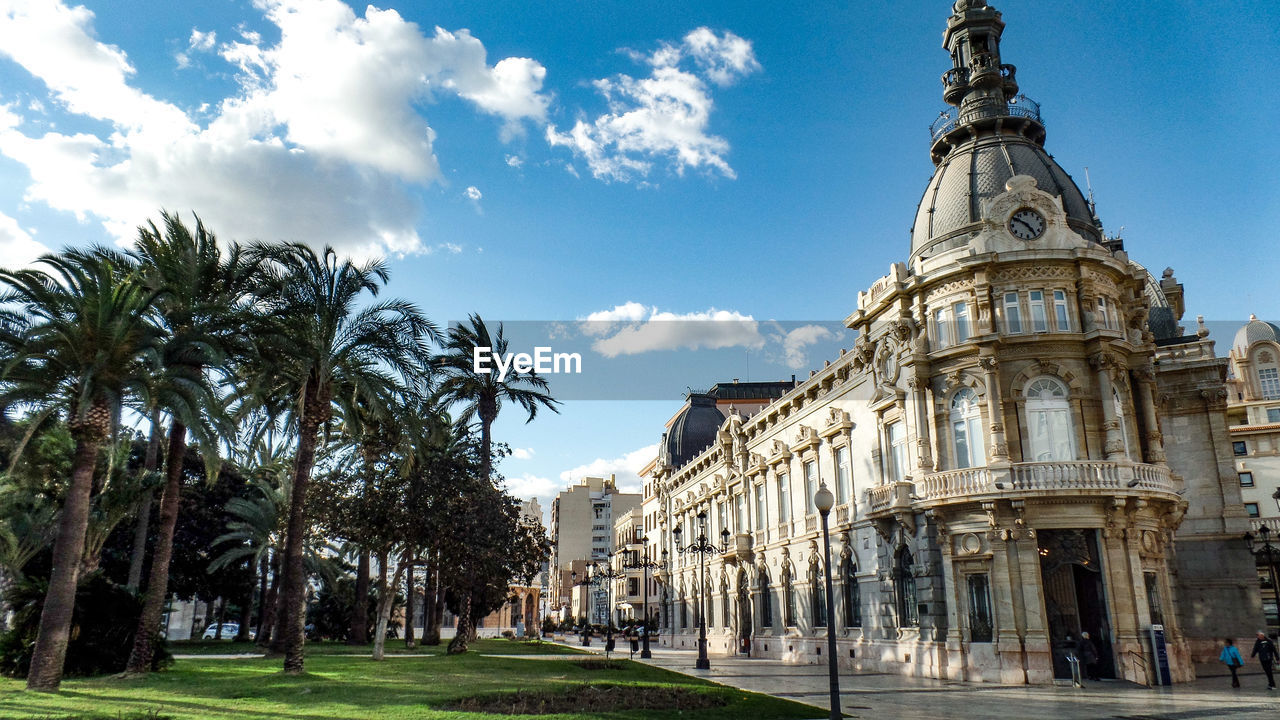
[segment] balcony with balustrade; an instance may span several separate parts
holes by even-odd
[[[921,510],[936,506],[1009,499],[1021,500],[1035,497],[1140,495],[1177,502],[1178,489],[1168,467],[1161,465],[1090,460],[1086,461],[1014,463],[1005,465],[959,469],[927,474],[915,482],[902,482],[871,488],[868,492],[868,516],[874,518],[908,510]]]

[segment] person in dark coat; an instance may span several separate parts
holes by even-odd
[[[1095,681],[1099,680],[1098,662],[1098,652],[1088,632],[1082,632],[1076,647],[1076,654],[1086,671],[1087,676],[1091,681]]]
[[[1276,645],[1263,632],[1259,631],[1251,653],[1251,657],[1257,657],[1267,677],[1269,690],[1274,690],[1276,687],[1273,674],[1273,665],[1280,655],[1277,651]]]

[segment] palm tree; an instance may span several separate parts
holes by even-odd
[[[0,307],[8,307],[2,325],[13,354],[0,372],[7,384],[0,406],[19,400],[33,406],[60,405],[67,413],[67,425],[76,443],[72,468],[53,550],[53,565],[28,678],[28,689],[54,691],[60,686],[89,518],[93,474],[100,447],[110,434],[115,411],[125,396],[140,391],[143,378],[158,358],[162,334],[150,317],[163,292],[143,284],[134,269],[115,262],[107,254],[94,251],[70,251],[41,258],[42,268],[0,272],[0,280],[10,289],[0,294]]]
[[[224,256],[213,233],[207,230],[197,216],[194,233],[177,215],[162,212],[163,234],[152,221],[141,227],[132,253],[148,286],[168,290],[156,307],[167,333],[159,371],[153,381],[154,402],[172,417],[165,460],[166,475],[159,506],[157,534],[143,606],[126,673],[149,672],[167,591],[173,539],[177,521],[188,430],[202,440],[202,454],[210,481],[217,477],[216,433],[211,423],[222,413],[209,368],[223,364],[246,324],[247,306],[254,283],[257,263],[246,257],[240,245],[232,244]]]
[[[420,384],[430,357],[428,344],[437,331],[413,304],[399,300],[378,301],[360,310],[356,306],[366,294],[376,296],[389,277],[385,263],[379,260],[360,265],[339,258],[331,247],[318,256],[308,245],[294,243],[282,246],[258,246],[255,250],[274,262],[264,285],[265,327],[257,357],[261,363],[261,382],[270,387],[287,389],[294,399],[298,435],[285,544],[281,597],[283,617],[285,672],[297,674],[303,671],[305,577],[302,551],[308,531],[306,503],[321,427],[331,420],[335,405],[348,407],[382,387],[401,383],[412,388]]]
[[[488,348],[494,356],[506,355],[509,344],[501,322],[495,337],[478,314],[471,314],[468,325],[459,324],[449,327],[444,353],[438,360],[445,377],[437,394],[444,404],[461,403],[464,408],[457,421],[466,425],[474,416],[480,420],[482,476],[489,480],[492,476],[492,445],[491,428],[504,403],[510,402],[522,407],[528,414],[527,422],[532,422],[541,405],[558,414],[557,403],[547,392],[548,382],[535,372],[521,373],[511,370],[501,381],[496,370],[485,373],[476,372],[474,362],[476,348]]]

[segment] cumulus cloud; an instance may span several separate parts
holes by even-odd
[[[508,493],[517,498],[526,499],[539,498],[540,500],[553,497],[562,489],[560,481],[527,473],[518,476],[505,478],[505,488]],[[549,507],[549,503],[543,502],[544,506]]]
[[[596,80],[593,85],[606,101],[608,111],[591,120],[579,119],[570,130],[562,132],[554,125],[547,125],[546,136],[550,145],[567,147],[584,160],[595,178],[611,181],[642,179],[650,174],[656,160],[662,159],[680,176],[687,169],[704,170],[732,178],[737,176],[724,157],[730,149],[727,141],[708,132],[713,103],[706,81],[724,87],[760,69],[750,42],[730,32],[719,34],[702,26],[689,33],[679,45],[664,43],[652,54],[631,56],[649,67],[649,76],[640,78],[624,74]]]
[[[507,165],[513,168],[521,168],[524,162],[522,158],[518,155],[510,154],[512,155],[506,155],[505,160]]]
[[[35,240],[28,232],[21,228],[17,220],[0,212],[0,267],[11,270],[29,267],[36,259],[50,251],[47,247]]]
[[[654,351],[685,349],[718,349],[738,346],[758,349],[766,343],[757,323],[751,316],[734,311],[711,309],[683,314],[664,311],[629,302],[611,309],[590,314],[578,326],[583,334],[599,338],[592,343],[592,349],[608,358]]]
[[[657,443],[648,445],[615,458],[599,458],[560,473],[561,485],[566,487],[586,476],[607,477],[611,474],[616,475],[617,485],[622,492],[639,493],[643,490],[643,482],[638,473],[645,465],[657,456],[658,448]]]
[[[800,370],[809,366],[809,359],[805,348],[825,340],[836,340],[842,337],[842,333],[820,325],[805,325],[785,332],[775,322],[774,326],[779,332],[770,337],[781,345],[781,360],[789,369]]]
[[[532,458],[535,453],[534,448],[512,448],[511,453],[511,458],[519,460],[526,460]]]
[[[352,254],[410,253],[426,250],[414,227],[420,211],[409,187],[439,180],[440,172],[433,146],[435,133],[421,112],[422,103],[443,95],[461,96],[479,111],[499,118],[504,137],[518,133],[524,121],[544,122],[548,99],[540,90],[546,70],[528,58],[506,58],[489,66],[483,44],[464,30],[426,32],[394,11],[367,7],[362,18],[340,0],[261,0],[255,4],[279,30],[279,42],[267,45],[258,33],[241,29],[239,39],[220,43],[213,31],[192,30],[188,51],[211,49],[234,68],[239,91],[215,104],[206,125],[196,122],[177,106],[138,90],[131,82],[136,71],[122,50],[96,38],[92,11],[55,2],[26,4],[0,15],[0,52],[47,85],[51,98],[67,112],[104,122],[106,129],[96,132],[26,134],[19,122],[0,123],[0,152],[26,166],[31,176],[25,199],[98,221],[117,239],[130,238],[137,224],[161,208],[194,209],[225,238],[294,239],[333,244]]]

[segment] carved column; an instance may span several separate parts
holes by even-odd
[[[915,417],[916,435],[917,479],[922,479],[924,475],[933,472],[927,409],[925,395],[926,382],[922,378],[913,375],[907,379],[907,385],[911,392],[913,409]]]
[[[1143,411],[1143,429],[1147,442],[1147,453],[1149,462],[1163,464],[1167,461],[1163,445],[1163,437],[1159,427],[1158,418],[1156,413],[1155,396],[1156,388],[1154,367],[1149,363],[1135,371],[1134,376],[1138,385],[1138,395],[1142,403]]]
[[[998,373],[998,360],[993,356],[979,357],[979,363],[984,373],[989,424],[989,442],[988,455],[990,464],[1002,464],[1010,462],[1003,421],[1002,402]]]
[[[1114,393],[1111,377],[1114,360],[1106,354],[1100,352],[1090,356],[1089,361],[1096,374],[1104,421],[1104,456],[1106,460],[1115,461],[1124,459],[1124,443],[1120,433],[1119,422],[1115,414]]]

